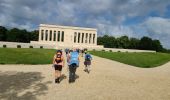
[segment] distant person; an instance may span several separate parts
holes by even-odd
[[[67,62],[68,68],[69,70],[70,62],[70,55],[72,51],[73,53],[73,50],[69,50],[67,56]]]
[[[84,71],[88,73],[90,73],[90,68],[92,57],[88,52],[85,54],[85,59],[84,63],[85,67]]]
[[[81,50],[82,58],[84,54],[84,49]]]
[[[53,64],[55,71],[55,83],[60,83],[60,79],[61,75],[62,67],[64,67],[64,57],[61,50],[57,50],[56,54],[54,56],[53,60]]]
[[[69,52],[69,49],[67,48],[65,49],[66,57]]]
[[[72,51],[68,57],[69,67],[69,83],[75,82],[76,76],[76,70],[78,66],[79,68],[79,55],[77,51],[75,50],[77,49],[73,49],[73,53]]]
[[[87,50],[85,48],[84,50],[84,54],[86,55],[87,54]]]

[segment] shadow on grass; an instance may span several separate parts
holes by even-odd
[[[46,82],[42,82],[43,78],[40,72],[19,72],[11,71],[1,72],[0,70],[0,100],[35,100],[37,99],[36,96],[43,95],[45,95],[48,89],[47,85],[51,83],[50,81]]]

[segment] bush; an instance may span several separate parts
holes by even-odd
[[[3,44],[3,48],[6,48],[8,46],[4,45]]]
[[[29,46],[29,48],[33,48],[33,46]]]
[[[96,51],[94,48],[93,51]]]
[[[120,52],[122,51],[118,51],[116,52]]]
[[[104,49],[101,51],[106,51]]]
[[[21,48],[21,45],[17,45],[17,48]]]
[[[43,46],[40,46],[41,49],[43,49]]]
[[[112,52],[112,50],[109,50],[109,52]]]

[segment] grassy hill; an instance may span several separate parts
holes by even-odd
[[[52,63],[53,56],[55,52],[55,50],[43,49],[27,48],[0,48],[0,64],[48,64]]]
[[[121,52],[114,52],[98,51],[90,51],[91,54],[104,58],[105,58],[117,61],[123,63],[131,65],[138,67],[149,68],[159,66],[164,64],[168,62],[169,60],[170,62],[170,54],[162,53],[131,53],[123,52],[125,53]]]

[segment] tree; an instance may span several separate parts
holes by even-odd
[[[20,30],[18,28],[14,28],[10,30],[9,30],[7,34],[7,41],[12,42],[21,42],[19,40]]]
[[[129,42],[130,44],[129,39],[127,36],[120,36],[122,37],[118,38],[119,46],[120,47],[127,49],[129,46]]]
[[[152,50],[152,39],[148,37],[144,36],[145,37],[142,37],[139,44],[139,48],[143,50]]]
[[[7,31],[8,31],[5,27],[1,26],[0,27],[0,41],[6,41],[7,35]]]
[[[153,40],[152,43],[152,50],[159,51],[163,51],[163,48],[159,40]]]
[[[37,30],[30,32],[30,41],[38,41],[39,31]]]
[[[130,38],[129,49],[139,49],[139,44],[140,40],[135,38]]]
[[[97,45],[104,45],[103,37],[97,37]]]

